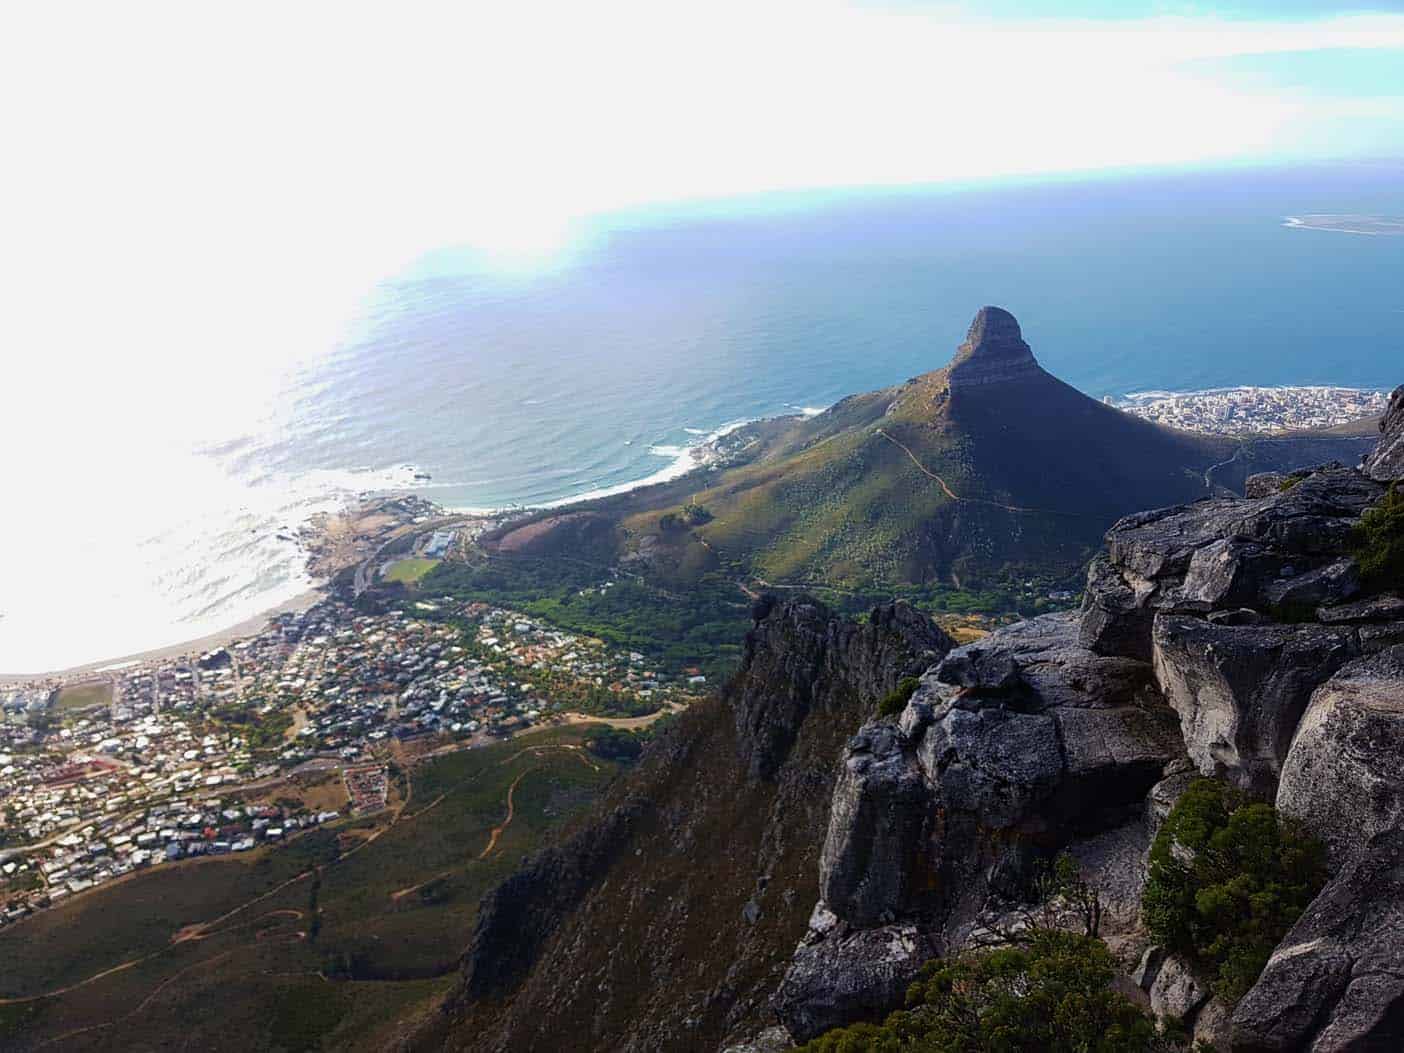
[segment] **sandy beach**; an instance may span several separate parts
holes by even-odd
[[[60,670],[30,673],[0,673],[0,684],[12,684],[36,681],[59,680],[70,681],[101,673],[114,667],[195,655],[256,635],[264,629],[272,618],[283,613],[305,611],[327,596],[323,589],[311,589],[275,607],[260,613],[223,630],[194,639],[144,651],[96,661]]]

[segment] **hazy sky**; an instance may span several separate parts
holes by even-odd
[[[6,4],[0,16],[0,82],[6,151],[0,170],[0,279],[6,284],[5,373],[13,382],[80,355],[94,387],[187,366],[193,350],[239,356],[230,384],[262,364],[325,348],[345,307],[367,284],[429,246],[468,242],[510,255],[554,246],[576,216],[638,202],[792,187],[932,182],[1104,168],[1404,154],[1404,13],[1397,4],[1040,2],[961,4],[744,0],[452,4],[44,2]]]

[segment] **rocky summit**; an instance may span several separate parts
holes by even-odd
[[[949,379],[952,396],[957,398],[962,390],[981,385],[1015,381],[1042,373],[1030,347],[1023,339],[1019,324],[1012,314],[1000,307],[986,306],[978,311],[969,328],[965,342],[958,348],[949,368]]]

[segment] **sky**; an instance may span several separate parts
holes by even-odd
[[[168,432],[218,432],[222,410],[258,397],[289,362],[326,351],[365,291],[428,248],[475,245],[513,266],[556,251],[585,216],[636,204],[799,188],[938,183],[1073,172],[1404,155],[1404,4],[1044,2],[926,3],[903,0],[557,2],[211,4],[51,0],[3,5],[0,15],[0,91],[6,159],[0,167],[0,275],[8,301],[0,323],[7,389],[41,396],[6,400],[4,420],[27,429],[53,409],[41,393],[61,382],[70,412],[98,414],[164,390],[174,371],[207,370],[219,398],[162,408]]]

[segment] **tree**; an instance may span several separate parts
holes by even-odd
[[[861,1024],[830,1032],[800,1048],[808,1053],[897,1053],[904,1050],[931,1053],[1041,1053],[1055,1049],[1090,1053],[1142,1053],[1183,1048],[1183,1037],[1160,1032],[1152,1020],[1127,997],[1110,989],[1117,967],[1104,942],[1084,934],[1040,929],[1024,945],[972,953],[928,964],[908,991],[906,1009],[891,1014],[882,1024]]]
[[[1404,587],[1404,492],[1395,484],[1378,505],[1366,511],[1355,531],[1352,550],[1365,584],[1372,589]]]
[[[1171,811],[1153,843],[1142,902],[1143,918],[1154,939],[1208,966],[1216,973],[1215,993],[1231,1004],[1241,998],[1257,979],[1272,952],[1327,880],[1323,845],[1297,824],[1277,815],[1270,805],[1249,800],[1242,792],[1215,780],[1201,779],[1192,783]]]
[[[881,1024],[862,1023],[832,1031],[799,1048],[807,1053],[1029,1053],[1055,1050],[1085,1053],[1165,1053],[1186,1048],[1189,1038],[1177,1029],[1162,1030],[1131,1000],[1110,988],[1118,969],[1106,945],[1097,937],[1103,909],[1098,891],[1082,878],[1075,860],[1061,853],[1033,883],[1037,907],[1015,911],[1013,926],[987,918],[981,920],[992,942],[950,959],[928,963],[908,990],[905,1009],[889,1015]],[[1065,928],[1071,919],[1081,931]]]
[[[919,686],[919,679],[915,677],[906,677],[901,680],[893,691],[884,697],[878,704],[878,716],[892,716],[900,714]]]

